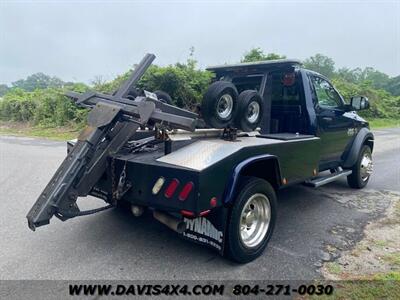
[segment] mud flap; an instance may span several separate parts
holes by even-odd
[[[185,231],[181,235],[183,238],[191,241],[211,248],[218,251],[220,255],[224,255],[225,241],[226,237],[229,208],[222,207],[211,210],[208,215],[200,217],[194,218],[184,218],[184,220],[186,227]]]

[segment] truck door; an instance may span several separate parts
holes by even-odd
[[[344,106],[345,103],[340,95],[329,82],[327,79],[312,73],[313,74],[309,74],[312,85],[314,103],[318,126],[318,135],[321,139],[321,156],[322,164],[331,162],[340,161],[340,158],[350,140],[349,129],[354,127],[352,119],[348,118]]]

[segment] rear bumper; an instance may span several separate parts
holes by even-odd
[[[112,182],[118,182],[124,167],[125,169],[126,181],[131,187],[123,196],[121,200],[136,204],[172,212],[188,211],[198,215],[201,211],[199,204],[199,173],[195,171],[158,164],[142,163],[128,161],[121,159],[116,159],[110,158],[109,166],[107,173],[99,184],[105,186],[110,186],[109,193],[112,189]],[[190,183],[193,186],[187,198],[183,200],[180,196],[185,185]],[[173,180],[177,180],[178,184],[170,197],[165,193]],[[158,191],[154,191],[153,188],[159,178],[162,178],[163,183],[161,187]]]
[[[129,156],[121,155],[117,155],[114,157],[109,157],[107,170],[91,191],[90,195],[104,200],[110,203],[115,202],[113,194],[117,186],[123,169],[125,168],[126,178],[126,182],[131,186],[118,201],[122,201],[173,213],[177,213],[191,217],[201,216],[217,206],[222,201],[218,201],[216,206],[210,206],[210,200],[209,191],[204,187],[210,183],[205,182],[205,176],[199,171],[178,167],[164,163],[157,162],[156,160],[150,161],[141,161],[137,159],[131,160]],[[177,179],[179,184],[172,196],[168,198],[164,195],[166,189],[173,179]],[[187,183],[192,183],[193,187],[188,196],[185,200],[179,199],[180,192]],[[154,194],[152,190],[154,185],[159,178],[166,180],[158,193]],[[75,146],[76,140],[67,141],[67,153]],[[224,188],[219,188],[221,196]],[[202,190],[204,195],[199,192]]]

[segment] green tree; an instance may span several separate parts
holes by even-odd
[[[391,78],[386,74],[375,69],[371,67],[366,67],[365,69],[357,68],[353,69],[345,68],[341,68],[337,70],[334,76],[335,78],[342,79],[346,81],[351,83],[358,84],[368,83],[376,89],[383,89],[395,96],[400,95],[400,76],[395,77]]]
[[[201,101],[202,97],[210,82],[212,77],[212,73],[197,68],[197,62],[193,57],[193,53],[194,49],[191,48],[189,57],[185,63],[178,63],[164,67],[153,65],[148,69],[137,85],[139,88],[150,91],[162,90],[168,93],[172,98],[174,104],[180,107],[188,109],[194,109],[195,105]],[[117,89],[129,76],[132,70],[119,76],[112,81],[105,83],[97,81],[94,87],[96,90],[107,93],[111,93]]]
[[[362,71],[361,78],[364,81],[370,81],[373,87],[380,89],[385,88],[389,83],[390,77],[386,74],[374,69],[375,68],[369,67],[367,67]]]
[[[392,94],[396,96],[400,96],[400,74],[399,76],[391,78],[390,79],[387,84],[385,88],[385,90],[389,91]]]
[[[86,85],[79,83],[63,82],[57,78],[48,76],[42,73],[37,73],[15,83],[11,88],[4,84],[0,85],[0,120],[26,122],[36,125],[49,127],[62,126],[70,124],[84,124],[88,110],[76,107],[74,103],[64,96],[65,91],[85,92],[89,89]],[[305,66],[332,78],[333,83],[347,100],[352,96],[359,95],[367,96],[371,104],[371,109],[359,112],[366,117],[400,119],[400,76],[391,78],[387,75],[372,68],[358,69],[341,68],[336,71],[333,60],[318,53],[306,60]],[[168,93],[172,96],[174,104],[184,108],[193,109],[195,105],[199,103],[212,78],[212,73],[198,68],[193,55],[195,49],[191,47],[189,56],[186,62],[162,67],[154,65],[150,67],[138,84],[140,88],[151,91],[162,90]],[[107,82],[101,77],[96,77],[92,83],[94,90],[111,93],[131,74],[130,70],[115,79]],[[275,59],[285,57],[272,53],[266,54],[259,48],[254,48],[245,54],[241,61],[253,61]]]
[[[6,94],[9,90],[9,89],[8,85],[4,84],[0,84],[0,97]]]
[[[189,109],[194,109],[194,106],[201,101],[202,97],[210,82],[212,75],[210,72],[196,68],[196,62],[193,58],[189,58],[186,63],[179,63],[165,67],[153,66],[146,73],[139,82],[138,86],[151,91],[162,90],[168,93],[172,97],[174,105]]]
[[[351,69],[349,68],[343,67],[345,68],[339,68],[336,73],[335,76],[335,77],[343,79],[348,82],[355,83],[359,83],[361,78],[362,78],[362,69],[360,68]]]
[[[241,60],[241,62],[252,62],[270,60],[283,59],[287,57],[284,55],[280,55],[275,53],[271,53],[265,54],[263,50],[262,49],[258,47],[259,48],[254,48],[249,51],[245,53]]]
[[[61,126],[69,124],[81,124],[86,120],[87,110],[78,107],[68,98],[64,94],[66,90],[58,88],[37,89],[32,92],[28,92],[19,88],[14,88],[5,94],[0,104],[0,120],[8,121],[29,122],[34,125],[38,125],[48,127],[52,127]],[[88,90],[87,86],[80,84],[69,85],[68,90],[79,92],[84,92]]]
[[[26,91],[34,91],[35,89],[58,88],[62,87],[65,83],[60,79],[56,77],[52,77],[43,73],[39,72],[31,75],[24,79],[19,80],[12,83],[12,87],[14,88],[18,88],[22,89]]]
[[[330,58],[321,54],[317,54],[315,55],[310,57],[306,59],[303,63],[304,67],[306,68],[314,71],[326,76],[326,77],[331,78],[333,77],[335,70],[335,65],[334,61]]]

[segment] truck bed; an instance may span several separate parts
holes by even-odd
[[[132,184],[132,188],[124,196],[124,200],[146,206],[150,206],[169,211],[189,210],[197,213],[209,209],[210,198],[217,197],[219,206],[224,200],[224,190],[230,183],[235,167],[243,161],[250,158],[261,155],[269,155],[279,157],[279,167],[280,175],[288,184],[305,180],[313,176],[313,172],[318,168],[319,155],[318,146],[320,141],[319,137],[309,137],[287,140],[257,136],[238,137],[236,141],[229,141],[218,138],[204,138],[173,142],[171,153],[164,155],[164,145],[160,143],[155,151],[132,154],[119,154],[112,157],[115,170],[114,176],[117,182],[123,168],[126,167],[127,180]],[[151,190],[154,184],[160,177],[164,178],[167,186],[175,177],[180,183],[179,189],[188,182],[192,182],[194,186],[189,198],[184,202],[178,200],[178,195],[166,200],[162,191],[156,195],[152,194]],[[100,189],[105,190],[110,184],[109,174],[102,183]]]
[[[277,145],[281,144],[284,148],[284,143],[296,142],[294,141],[287,141],[280,139],[261,138],[257,136],[258,137],[241,137],[234,141],[227,141],[216,138],[212,139],[205,139],[199,140],[170,154],[157,158],[157,161],[181,167],[189,168],[194,170],[201,171],[221,161],[243,149],[255,147],[266,147],[272,145]]]
[[[200,171],[222,160],[244,148],[261,146],[276,145],[281,144],[284,148],[284,144],[307,140],[318,140],[320,139],[312,135],[302,135],[290,133],[279,133],[275,134],[269,134],[239,137],[234,141],[229,141],[218,138],[210,138],[194,139],[182,141],[175,141],[172,145],[172,153],[164,155],[164,148],[162,144],[158,145],[156,150],[149,152],[142,152],[139,154],[116,154],[114,158],[130,162],[149,164],[157,164],[162,165],[166,164],[189,169]]]

